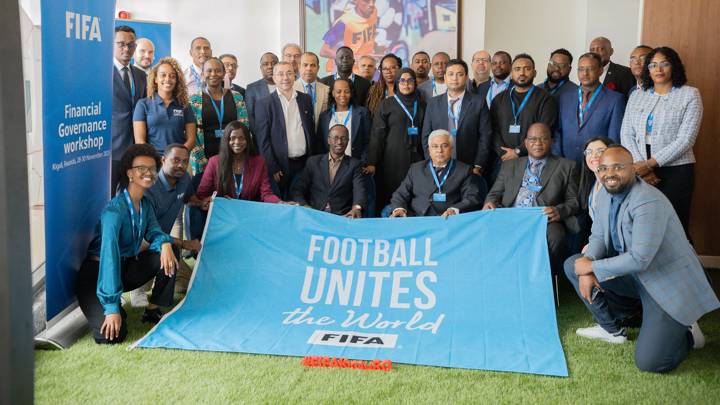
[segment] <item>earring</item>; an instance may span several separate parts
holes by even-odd
[[[128,179],[132,182],[133,181],[133,177],[131,177]]]

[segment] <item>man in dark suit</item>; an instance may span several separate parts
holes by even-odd
[[[361,160],[345,155],[345,151],[349,142],[349,134],[347,128],[341,124],[336,124],[330,130],[328,136],[329,153],[309,157],[304,170],[292,186],[290,194],[293,200],[304,206],[308,205],[315,209],[324,211],[352,218],[361,218],[363,207],[367,206],[366,180],[363,175]]]
[[[344,46],[340,46],[335,53],[335,62],[337,73],[324,77],[320,81],[332,89],[334,81],[338,77],[349,79],[353,82],[353,86],[355,93],[353,100],[353,104],[359,106],[366,106],[368,93],[371,86],[371,82],[363,77],[354,74],[352,70],[355,62],[354,54],[351,48]]]
[[[258,100],[268,96],[271,92],[275,91],[276,85],[273,79],[273,68],[278,62],[278,57],[270,51],[262,55],[260,62],[260,69],[262,78],[248,85],[246,91],[245,99],[251,131],[255,134],[256,130],[254,123],[255,121],[255,107]]]
[[[459,161],[471,166],[474,174],[481,175],[488,164],[491,145],[492,130],[489,112],[483,98],[474,95],[466,90],[468,68],[465,62],[458,59],[453,59],[446,65],[445,82],[448,87],[447,93],[432,98],[427,104],[422,131],[423,148],[426,152],[426,158],[430,157],[428,149],[428,137],[431,132],[438,129],[448,130],[454,139],[454,151],[453,156]]]
[[[114,44],[113,95],[111,128],[112,150],[111,193],[114,197],[120,178],[120,161],[127,148],[134,143],[133,126],[132,119],[135,106],[139,99],[146,97],[147,78],[145,73],[130,64],[136,47],[136,35],[134,29],[128,26],[122,25],[115,27]]]
[[[565,221],[572,219],[579,209],[579,203],[577,198],[578,182],[578,170],[575,162],[550,154],[552,140],[549,127],[543,123],[536,123],[530,126],[525,142],[528,156],[504,161],[496,181],[485,199],[484,210],[515,207],[542,207],[548,218],[547,236],[553,273],[559,271],[564,252],[566,229]]]
[[[609,89],[616,91],[628,98],[632,88],[636,85],[636,81],[631,71],[628,67],[611,62],[610,59],[614,52],[610,40],[604,37],[597,37],[590,42],[589,51],[600,55],[602,61],[603,71],[600,78],[601,82]]]
[[[404,217],[409,215],[424,216],[441,216],[445,219],[449,216],[476,209],[487,190],[479,190],[478,184],[485,184],[474,181],[471,166],[452,158],[454,138],[448,131],[440,129],[430,134],[428,138],[430,159],[412,164],[405,178],[392,196],[390,205],[391,217]]]
[[[558,124],[555,130],[555,140],[553,144],[553,154],[573,160],[580,164],[584,158],[585,143],[591,138],[600,135],[606,136],[620,143],[620,131],[625,110],[625,100],[622,94],[608,89],[600,84],[601,62],[600,56],[591,52],[581,55],[578,61],[578,77],[581,85],[579,90],[562,94],[559,99],[559,111]]]
[[[289,189],[295,176],[303,170],[307,159],[319,147],[315,138],[312,100],[307,94],[294,90],[295,72],[291,64],[287,62],[279,62],[273,69],[273,79],[278,88],[268,96],[259,100],[256,109],[256,137],[260,150],[264,157],[270,174],[282,198],[287,200],[289,193]]]

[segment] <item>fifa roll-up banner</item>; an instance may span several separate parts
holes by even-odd
[[[135,345],[146,348],[164,348],[302,356],[330,356],[361,360],[381,359],[401,363],[567,376],[567,368],[557,329],[546,237],[546,216],[538,209],[504,209],[455,215],[446,220],[436,217],[397,219],[351,219],[301,207],[250,202],[220,198],[214,200],[204,238],[204,245],[186,299]]]
[[[127,25],[135,30],[137,39],[143,38],[147,38],[153,43],[155,51],[153,65],[157,63],[161,58],[171,56],[171,24],[168,22],[160,22],[137,20],[130,20],[116,19],[115,26]],[[132,62],[134,63],[134,58]]]
[[[109,200],[111,135],[113,47],[113,17],[115,6],[115,0],[42,0],[41,5],[42,26],[43,134],[46,264],[46,276],[47,320],[51,319],[75,300],[74,287],[75,275],[86,255],[88,246],[101,211]]]

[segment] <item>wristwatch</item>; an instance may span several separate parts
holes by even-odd
[[[521,149],[519,148],[515,148],[514,150],[515,154],[519,156],[521,152]]]

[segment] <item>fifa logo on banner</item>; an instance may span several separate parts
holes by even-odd
[[[69,11],[65,11],[65,20],[66,38],[71,38],[74,30],[74,38],[80,40],[96,41],[101,42],[101,37],[99,21],[98,17],[76,13]]]
[[[395,348],[398,334],[373,334],[342,331],[330,331],[318,330],[313,332],[307,343],[315,345],[342,346],[347,346],[363,348]]]

